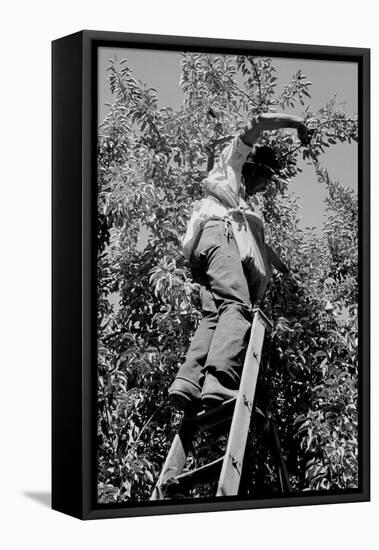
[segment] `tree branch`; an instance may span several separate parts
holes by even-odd
[[[126,452],[131,446],[135,446],[140,440],[143,433],[150,423],[155,416],[166,404],[166,402],[163,402],[154,412],[143,426],[140,431],[138,436],[132,444],[133,445],[128,445]]]

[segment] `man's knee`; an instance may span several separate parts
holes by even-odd
[[[253,316],[253,309],[251,305],[246,303],[238,302],[231,302],[225,301],[220,305],[219,310],[219,316],[227,314],[227,315],[231,314],[231,315],[235,314],[242,317],[251,323]]]

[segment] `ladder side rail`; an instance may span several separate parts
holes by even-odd
[[[287,468],[285,459],[282,450],[279,436],[277,428],[272,418],[270,418],[270,428],[272,439],[272,443],[273,449],[277,459],[278,465],[278,475],[282,492],[292,492],[292,488],[290,482]]]
[[[227,447],[217,490],[217,496],[234,496],[238,494],[239,487],[247,438],[254,404],[255,393],[258,376],[266,323],[260,316],[260,310],[256,310],[254,317],[250,337],[243,368],[240,385],[231,426]]]
[[[163,499],[162,488],[168,480],[181,474],[187,458],[187,454],[192,444],[192,440],[194,433],[192,429],[181,426],[178,432],[175,436],[155,487],[150,498],[151,501]]]

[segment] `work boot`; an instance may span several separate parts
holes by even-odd
[[[206,375],[206,376],[201,396],[202,403],[205,408],[212,408],[217,406],[221,404],[225,401],[237,396],[239,390],[226,387],[220,382],[216,376],[209,372]]]
[[[168,390],[170,403],[175,409],[186,412],[187,411],[195,408],[200,405],[201,393],[200,387],[196,384],[183,378],[177,377]]]

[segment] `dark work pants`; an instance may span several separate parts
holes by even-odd
[[[195,280],[201,284],[200,294],[203,313],[203,317],[192,339],[185,361],[179,370],[177,376],[190,381],[201,387],[207,370],[215,374],[223,384],[232,388],[238,386],[242,369],[246,346],[252,319],[252,308],[247,281],[244,272],[237,246],[230,227],[225,225],[224,221],[212,220],[206,224],[191,259],[191,264]]]

